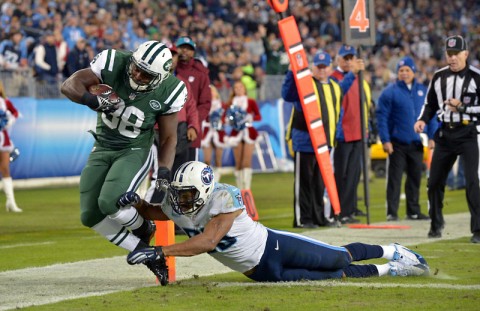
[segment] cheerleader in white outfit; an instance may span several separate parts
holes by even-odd
[[[219,92],[217,90],[214,85],[210,85],[212,96],[212,100],[209,115],[206,120],[202,122],[202,130],[203,136],[201,142],[201,146],[203,151],[205,163],[214,168],[216,179],[221,178],[221,173],[223,150],[227,146],[225,142],[225,134],[223,121],[225,114],[225,110],[220,98]],[[212,166],[214,160],[215,166]]]
[[[252,168],[251,161],[255,142],[258,136],[258,132],[253,126],[253,121],[260,121],[261,117],[258,106],[255,100],[247,97],[246,92],[246,88],[242,82],[238,81],[233,84],[233,91],[226,114],[228,121],[232,127],[228,142],[233,148],[235,163],[235,175],[237,187],[241,189],[251,189]]]
[[[10,154],[14,149],[14,145],[10,138],[9,130],[16,120],[19,114],[17,110],[6,96],[4,90],[3,85],[0,81],[0,173],[2,177],[3,187],[6,197],[6,208],[7,212],[22,212],[22,210],[17,206],[14,195],[12,179],[10,173]]]

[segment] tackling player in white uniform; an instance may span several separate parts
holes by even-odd
[[[129,264],[156,262],[164,263],[166,256],[192,256],[207,252],[220,262],[256,281],[283,281],[316,280],[347,277],[364,277],[390,275],[411,276],[428,275],[429,267],[422,256],[398,244],[392,244],[385,246],[354,243],[341,247],[334,246],[297,234],[269,229],[261,224],[252,220],[247,214],[239,189],[233,186],[215,182],[211,167],[201,162],[191,161],[180,166],[170,185],[156,185],[160,188],[167,189],[169,195],[161,204],[153,205],[143,200],[134,192],[126,192],[118,201],[119,206],[134,206],[144,218],[155,220],[171,220],[186,231],[190,239],[174,245],[149,247],[132,251],[126,259]],[[390,261],[382,265],[352,265],[352,261],[368,260],[374,258],[384,258]]]

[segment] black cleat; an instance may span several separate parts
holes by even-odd
[[[154,222],[149,220],[144,220],[144,223],[139,228],[132,231],[132,233],[136,236],[147,245],[150,245],[150,242],[154,235],[156,231],[156,226]]]
[[[156,260],[154,261],[148,261],[144,263],[155,275],[162,286],[164,286],[168,285],[169,281],[168,266],[165,264],[160,260]]]

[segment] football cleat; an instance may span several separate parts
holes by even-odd
[[[156,261],[145,262],[145,264],[154,274],[157,278],[159,282],[162,286],[166,286],[169,282],[168,266],[166,265],[164,261],[158,260],[154,260]]]
[[[147,245],[150,245],[150,242],[154,235],[156,231],[156,226],[154,221],[146,220],[145,220],[141,227],[132,231],[133,234],[135,235],[142,241]]]
[[[390,262],[389,263],[390,267],[390,271],[389,272],[391,276],[428,276],[429,274],[429,265],[420,263],[415,265],[408,265],[401,262],[398,262],[392,261]]]
[[[397,243],[395,243],[391,244],[395,247],[395,250],[392,261],[396,262],[400,262],[407,265],[426,264],[428,264],[427,263],[423,256]]]

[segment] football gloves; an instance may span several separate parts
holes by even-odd
[[[117,202],[117,206],[120,208],[127,207],[125,206],[130,206],[138,204],[141,200],[140,196],[135,192],[134,191],[131,191],[124,193],[119,199]]]
[[[127,257],[127,261],[129,265],[143,264],[149,262],[155,261],[166,262],[164,254],[161,246],[154,246],[150,247],[137,249],[129,253]]]
[[[165,167],[159,167],[157,173],[157,177],[155,185],[155,190],[151,200],[152,203],[158,203],[163,204],[165,199],[167,196],[168,190],[170,187],[171,174],[169,169]]]
[[[81,98],[81,103],[87,106],[95,111],[102,112],[108,114],[112,113],[118,109],[125,102],[121,98],[117,97],[113,98],[110,93],[106,92],[99,95],[94,95],[86,91]]]

